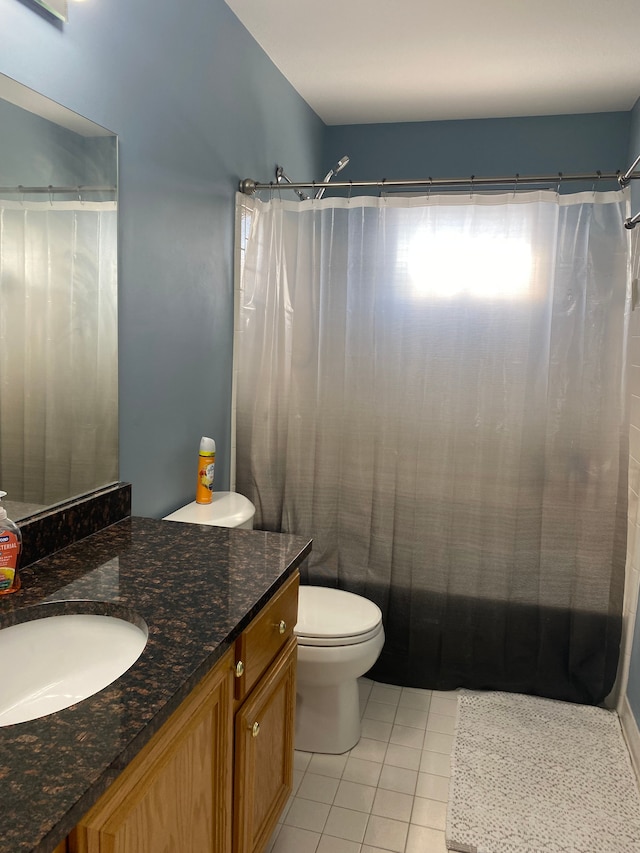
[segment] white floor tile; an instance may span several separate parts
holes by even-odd
[[[295,794],[304,776],[304,771],[294,769],[293,771],[292,790],[292,794]]]
[[[410,820],[412,824],[429,827],[439,830],[444,831],[446,827],[446,822],[447,804],[439,801],[419,797],[415,796],[413,808]]]
[[[376,792],[376,787],[343,780],[340,783],[334,802],[336,806],[363,812],[370,813]]]
[[[369,761],[349,756],[347,761],[342,778],[347,781],[351,781],[373,786],[377,786],[382,768],[382,763]]]
[[[397,791],[403,793],[414,794],[417,782],[417,771],[388,765],[384,765],[379,780],[378,787],[387,790]]]
[[[422,709],[418,709],[407,707],[400,705],[395,715],[395,723],[399,725],[416,728],[423,730],[427,729],[428,711]]]
[[[365,813],[333,806],[331,810],[324,830],[325,834],[361,843],[363,841],[366,827],[371,816]]]
[[[317,849],[317,853],[360,853],[361,847],[359,843],[331,836],[323,835],[321,838],[320,843]]]
[[[316,753],[312,755],[307,770],[316,774],[337,778],[341,777],[350,754],[346,753],[337,755],[323,754]]]
[[[424,731],[420,729],[394,724],[389,741],[394,744],[397,744],[416,749],[422,749],[425,735]]]
[[[421,710],[429,710],[431,701],[431,691],[420,691],[411,689],[403,688],[399,703],[399,707],[403,707]]]
[[[371,811],[374,815],[391,818],[401,821],[410,822],[414,800],[413,795],[382,789],[377,790]]]
[[[291,826],[316,832],[321,833],[325,825],[330,809],[330,805],[296,797],[291,804],[284,821],[284,825]]]
[[[419,772],[416,790],[416,796],[441,801],[439,802],[448,803],[450,779],[449,777],[434,775],[430,773]]]
[[[431,713],[447,715],[448,716],[456,716],[457,712],[458,700],[449,696],[439,696],[435,691],[431,700],[430,711]]]
[[[374,847],[369,845],[363,845],[361,849],[361,853],[393,853],[393,851],[386,850],[378,847]]]
[[[321,836],[317,833],[302,829],[283,825],[276,839],[273,849],[273,853],[316,853]]]
[[[308,771],[304,776],[296,794],[297,797],[327,804],[332,804],[334,800],[339,783],[338,779],[333,778],[312,773]]]
[[[446,777],[450,777],[451,772],[450,765],[450,755],[423,750],[420,766],[420,771],[423,772]]]
[[[361,736],[367,738],[382,741],[388,744],[392,729],[392,723],[371,719],[364,717],[361,723]]]
[[[384,684],[374,683],[373,687],[369,696],[369,699],[374,701],[397,706],[399,702],[402,691],[402,688]]]
[[[426,728],[427,730],[449,735],[453,735],[455,731],[456,717],[433,713],[430,713],[428,717]]]
[[[372,815],[368,823],[364,839],[365,843],[399,853],[403,853],[409,828],[409,824],[404,822],[382,817]]]
[[[342,755],[313,754],[296,751],[294,766],[294,790],[264,853],[446,853],[445,833],[451,754],[457,715],[457,693],[404,688],[359,679],[363,737],[351,751]]]
[[[427,730],[424,741],[424,750],[451,755],[454,740],[453,735],[442,734],[438,732]]]
[[[445,838],[445,833],[434,829],[414,825],[410,825],[405,851],[405,853],[447,853]]]
[[[311,759],[313,754],[308,752],[304,752],[297,750],[294,753],[294,769],[299,770],[305,771]]]
[[[384,703],[377,702],[373,700],[369,700],[365,708],[364,714],[364,718],[381,721],[384,722],[393,723],[396,713],[396,706]]]
[[[412,770],[417,770],[419,769],[423,750],[397,744],[389,744],[386,753],[384,761],[385,764]]]
[[[350,752],[350,757],[383,763],[388,745],[383,742],[367,738],[361,737],[360,741]]]

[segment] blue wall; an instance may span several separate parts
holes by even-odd
[[[559,172],[587,173],[625,170],[627,166],[630,114],[623,112],[595,114],[428,122],[420,123],[357,125],[327,127],[325,134],[324,160],[328,168],[346,153],[351,157],[350,165],[339,175],[341,180],[405,179],[447,177],[555,174]],[[568,191],[592,188],[590,182],[587,187],[565,184]]]
[[[231,360],[232,356],[234,192],[239,178],[272,176],[275,162],[283,161],[296,175],[318,174],[322,169],[321,152],[323,125],[260,49],[222,0],[192,0],[188,3],[151,3],[146,0],[91,0],[82,4],[70,3],[70,22],[63,25],[28,0],[0,0],[0,71],[119,134],[120,188],[119,350],[120,354],[120,477],[133,483],[133,511],[157,517],[194,498],[198,442],[202,434],[212,435],[218,443],[217,485],[229,486]]]

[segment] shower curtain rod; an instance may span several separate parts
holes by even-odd
[[[432,178],[407,180],[343,181],[338,180],[330,181],[291,182],[284,184],[272,182],[262,183],[249,178],[239,181],[239,191],[244,194],[251,195],[260,190],[279,191],[286,189],[338,189],[375,188],[382,190],[391,189],[462,187],[503,186],[516,189],[526,186],[541,184],[559,185],[567,181],[584,182],[617,181],[623,189],[631,180],[640,179],[640,171],[634,172],[635,167],[640,161],[640,156],[630,169],[623,174],[619,171],[612,173],[601,172],[577,174],[565,174],[561,172],[554,174],[530,176],[522,176],[518,174],[512,176],[478,177],[474,175],[464,178]]]
[[[116,186],[88,186],[83,185],[71,186],[27,186],[19,185],[14,187],[0,187],[0,193],[21,194],[61,194],[93,192],[116,192]]]

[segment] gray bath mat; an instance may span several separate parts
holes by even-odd
[[[603,709],[502,692],[461,692],[459,701],[446,829],[447,848],[465,853],[640,853],[640,797],[616,713]]]

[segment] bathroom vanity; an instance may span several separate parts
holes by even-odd
[[[0,626],[56,613],[90,612],[144,620],[149,630],[147,645],[136,663],[110,686],[71,707],[39,719],[0,728],[0,853],[34,851],[68,853],[156,853],[161,849],[208,853],[258,853],[266,843],[291,790],[294,726],[298,568],[311,550],[311,542],[295,536],[133,518],[121,521],[34,564],[23,572],[23,592],[0,600]]]

